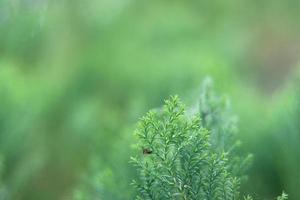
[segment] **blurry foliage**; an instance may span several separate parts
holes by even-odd
[[[230,1],[162,0],[145,1],[135,0],[93,0],[84,2],[76,0],[0,0],[0,149],[5,161],[2,180],[8,199],[65,199],[73,195],[73,188],[82,188],[86,191],[90,191],[91,182],[98,182],[98,178],[88,180],[90,176],[103,177],[104,183],[99,186],[107,184],[111,188],[95,189],[97,193],[106,195],[104,199],[124,199],[134,194],[126,180],[134,179],[134,173],[127,161],[132,152],[131,148],[133,125],[141,115],[151,108],[160,106],[161,100],[176,92],[188,102],[193,101],[198,95],[196,91],[203,77],[209,74],[214,78],[218,90],[227,91],[232,98],[235,109],[240,118],[241,130],[239,136],[244,143],[243,151],[255,153],[254,164],[249,177],[249,185],[262,196],[271,196],[285,187],[292,200],[300,197],[296,181],[300,179],[297,171],[299,163],[297,146],[298,130],[299,100],[290,100],[289,96],[300,93],[294,90],[286,92],[279,88],[296,65],[298,57],[300,26],[298,22],[299,14],[299,0]],[[288,112],[284,109],[287,103],[290,107]],[[283,146],[276,148],[275,141]]]
[[[271,109],[267,111],[267,115],[263,116],[264,120],[258,124],[258,122],[253,123],[258,127],[256,130],[245,130],[244,141],[247,141],[246,146],[255,156],[255,162],[250,172],[250,181],[249,185],[253,190],[257,190],[270,196],[270,194],[274,189],[285,188],[291,199],[297,199],[300,194],[297,186],[299,183],[299,170],[300,165],[299,150],[299,143],[300,139],[299,128],[299,123],[300,103],[298,84],[299,86],[299,73],[296,73],[296,75],[291,77],[292,82],[286,85],[281,92],[277,94],[277,100],[269,103]],[[257,185],[250,184],[255,181]],[[273,187],[268,187],[268,185],[272,185]]]
[[[237,176],[241,179],[245,179],[247,178],[244,174],[250,165],[252,161],[252,155],[250,154],[241,156],[240,150],[241,142],[238,138],[238,132],[237,117],[233,114],[229,99],[224,96],[220,96],[216,94],[213,88],[213,83],[210,78],[206,78],[203,82],[201,89],[200,95],[199,106],[199,112],[202,122],[202,126],[210,131],[210,141],[213,151],[218,152],[224,151],[228,154],[227,156],[230,161],[228,164],[228,170],[233,174],[231,175]]]

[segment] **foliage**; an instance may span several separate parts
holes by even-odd
[[[288,199],[288,195],[284,192],[283,191],[282,195],[277,197],[277,200],[287,200]]]
[[[285,76],[298,59],[297,53],[293,53],[298,47],[300,30],[299,15],[300,1],[290,0],[231,1],[165,0],[142,1],[138,0],[102,0],[78,1],[62,0],[58,1],[44,0],[0,0],[0,152],[5,158],[2,181],[13,200],[40,200],[65,199],[73,190],[74,186],[81,185],[86,193],[96,190],[98,196],[97,178],[101,173],[101,198],[108,200],[123,200],[132,197],[128,181],[135,177],[128,160],[131,150],[133,125],[137,118],[151,108],[160,106],[161,100],[172,94],[177,93],[187,102],[195,99],[190,96],[196,89],[205,75],[210,74],[214,79],[217,87],[231,96],[239,117],[244,151],[254,153],[256,158],[249,181],[250,189],[269,198],[282,187],[286,188],[291,199],[300,199],[299,184],[299,147],[298,127],[299,111],[295,110],[294,116],[289,116],[283,106],[274,125],[285,119],[287,123],[280,128],[274,127],[266,115],[270,109],[278,109],[272,102],[280,100],[273,93],[275,88],[281,85]],[[234,139],[232,151],[228,152],[227,157],[232,166],[234,157],[244,158]],[[281,132],[280,142],[285,143],[280,148],[269,138]],[[99,164],[95,170],[89,165],[95,159]],[[245,172],[232,170],[236,176]],[[267,127],[262,131],[258,130],[261,125]],[[288,130],[292,122],[295,130]],[[213,129],[206,127],[214,136]],[[130,139],[121,142],[126,136]],[[274,161],[267,165],[269,159]],[[85,178],[81,179],[83,174],[87,174]]]
[[[130,159],[136,167],[139,175],[139,179],[132,182],[138,192],[136,199],[144,200],[171,199],[195,200],[199,199],[212,200],[231,200],[240,199],[240,178],[235,176],[230,166],[230,162],[228,154],[222,146],[222,151],[216,150],[214,146],[219,142],[204,126],[205,122],[201,122],[199,114],[191,118],[186,115],[184,106],[176,95],[166,101],[163,110],[153,111],[148,112],[140,121],[136,134],[139,139],[137,147],[140,151],[137,156]],[[284,193],[276,199],[280,200],[287,199],[287,195]],[[252,200],[252,196],[245,196],[244,200]]]
[[[155,112],[149,112],[141,121],[137,134],[141,141],[139,146],[144,152],[141,158],[132,158],[132,160],[137,167],[140,175],[140,182],[134,182],[139,192],[137,199],[205,199],[211,200],[214,199],[234,199],[238,198],[239,179],[231,176],[227,169],[227,158],[226,153],[215,153],[210,150],[211,145],[208,130],[200,126],[200,120],[199,116],[189,119],[183,115],[186,111],[176,95],[166,102],[163,113]]]
[[[213,81],[209,78],[207,78],[203,81],[202,88],[200,95],[199,106],[199,111],[201,118],[203,127],[204,127],[210,131],[210,139],[211,147],[212,151],[221,152],[226,152],[230,160],[229,165],[230,170],[234,175],[239,176],[243,176],[243,180],[247,177],[242,175],[247,169],[250,165],[252,161],[252,157],[251,153],[246,156],[240,156],[240,153],[238,152],[241,142],[237,138],[237,134],[238,130],[237,125],[237,117],[232,112],[230,102],[227,98],[220,96],[216,95],[213,89]]]

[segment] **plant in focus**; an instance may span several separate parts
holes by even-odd
[[[146,116],[142,118],[137,134],[140,140],[139,146],[143,152],[141,157],[131,158],[138,170],[140,180],[133,183],[138,191],[137,199],[205,199],[209,200],[222,199],[239,199],[239,191],[240,179],[230,174],[228,162],[228,154],[224,151],[220,152],[211,150],[212,145],[209,131],[201,125],[199,114],[191,118],[186,116],[184,107],[176,95],[167,100],[163,112],[149,112]]]
[[[236,128],[235,121],[231,114],[227,112],[227,108],[226,104],[208,90],[204,90],[201,96],[200,103],[200,112],[194,116],[188,116],[184,106],[177,96],[173,96],[165,102],[163,110],[150,111],[140,121],[136,134],[139,141],[137,145],[139,150],[136,157],[132,157],[131,160],[138,172],[138,180],[134,180],[133,184],[137,191],[136,199],[143,200],[173,199],[180,200],[237,200],[239,199],[250,200],[254,199],[250,196],[243,197],[239,193],[243,168],[248,165],[251,156],[247,156],[244,160],[233,151],[237,145],[237,141],[235,137]],[[276,200],[282,200],[287,199],[287,195],[284,193]]]

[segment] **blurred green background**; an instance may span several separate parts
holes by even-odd
[[[187,105],[194,105],[197,101],[200,85],[204,77],[211,76],[214,80],[217,92],[230,96],[235,113],[239,116],[240,139],[243,143],[243,151],[254,153],[254,162],[249,172],[249,181],[243,185],[243,189],[257,197],[266,197],[270,199],[285,190],[292,199],[300,199],[300,120],[299,62],[300,58],[300,0],[226,0],[153,0],[149,1],[143,0],[0,0],[0,134],[1,174],[0,199],[57,200],[118,200],[133,199],[134,192],[129,184],[135,175],[134,170],[128,162],[134,142],[132,136],[137,120],[149,109],[161,106],[170,94],[179,94]]]

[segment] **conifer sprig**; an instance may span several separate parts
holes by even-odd
[[[215,152],[211,150],[210,134],[208,130],[201,126],[199,114],[191,118],[186,116],[184,107],[177,96],[172,96],[166,103],[162,112],[149,112],[146,116],[142,118],[136,133],[140,141],[139,146],[141,152],[139,156],[132,158],[132,161],[138,169],[140,179],[133,182],[139,193],[137,199],[150,199],[154,200],[159,199],[181,199],[186,200],[201,199],[214,200],[218,199],[231,200],[238,198],[239,179],[232,176],[228,169],[228,161],[226,152]],[[145,149],[152,153],[145,154]]]
[[[138,145],[139,152],[136,156],[131,158],[131,162],[136,166],[138,173],[138,180],[134,180],[133,184],[137,191],[136,200],[237,200],[241,199],[248,200],[254,200],[251,196],[240,197],[240,187],[241,179],[234,170],[236,170],[248,161],[235,156],[232,151],[227,150],[224,146],[220,147],[218,141],[211,134],[217,134],[217,128],[222,128],[223,117],[217,122],[210,125],[200,119],[201,113],[191,117],[187,116],[185,112],[185,108],[177,96],[172,96],[169,100],[165,101],[164,109],[160,111],[149,111],[140,121],[136,134],[139,142]],[[276,200],[287,200],[287,195],[283,193]],[[206,113],[212,116],[212,110]],[[229,132],[231,129],[222,129]],[[231,139],[227,141],[235,141]],[[228,142],[226,146],[230,146]]]

